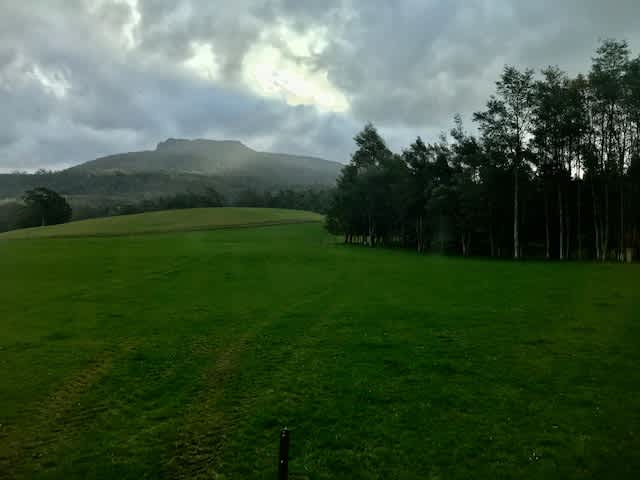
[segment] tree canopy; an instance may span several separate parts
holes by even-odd
[[[72,209],[65,198],[56,192],[43,187],[39,187],[34,189],[26,191],[23,196],[24,207],[23,218],[23,226],[41,226],[58,224],[67,222],[71,219],[72,213]]]
[[[355,136],[356,149],[338,180],[327,218],[327,227],[331,232],[343,234],[347,243],[357,242],[369,245],[401,245],[415,248],[420,252],[431,249],[468,255],[481,254],[519,258],[523,255],[559,259],[584,258],[624,260],[630,252],[637,251],[640,240],[640,56],[633,59],[626,41],[604,40],[596,51],[589,72],[571,77],[557,66],[550,66],[537,73],[506,65],[484,110],[474,113],[473,119],[478,128],[478,136],[467,133],[458,114],[449,135],[443,135],[431,144],[419,138],[399,154],[391,152],[376,127],[369,123]]]

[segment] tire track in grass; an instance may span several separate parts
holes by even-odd
[[[170,458],[166,465],[166,476],[175,479],[208,479],[225,478],[220,471],[224,464],[221,457],[229,433],[233,431],[245,416],[246,412],[250,411],[256,399],[256,395],[240,395],[234,403],[233,412],[221,405],[225,399],[225,394],[238,370],[242,356],[249,351],[260,332],[274,325],[274,318],[269,318],[253,326],[252,330],[240,336],[238,340],[218,354],[212,367],[206,371],[203,381],[203,390],[189,406],[182,424],[183,428],[178,433]],[[290,305],[286,310],[277,312],[278,317],[286,317],[307,304],[317,302],[322,296],[328,296],[330,292],[325,290],[309,295],[305,299]],[[197,346],[202,349],[202,345]]]
[[[223,398],[225,385],[234,373],[237,360],[243,350],[247,347],[250,335],[244,335],[239,341],[224,350],[217,356],[215,365],[206,372],[205,389],[198,397],[187,414],[182,430],[178,434],[175,444],[175,453],[167,465],[171,478],[217,478],[215,461],[226,431],[229,427],[229,419],[217,406]],[[202,345],[198,345],[199,349],[203,349]]]
[[[119,349],[102,352],[96,356],[90,364],[65,381],[60,388],[54,391],[42,402],[34,407],[32,412],[28,412],[30,421],[26,425],[5,427],[0,430],[0,478],[15,478],[28,473],[46,468],[46,464],[50,459],[51,453],[61,444],[69,440],[85,423],[108,409],[106,404],[82,405],[79,399],[111,371],[115,362],[132,352],[136,346],[135,342],[125,341]]]
[[[236,435],[243,436],[251,430],[254,417],[250,414],[261,408],[260,403],[265,403],[264,395],[270,395],[282,374],[297,369],[308,348],[325,338],[325,332],[334,325],[335,319],[333,315],[342,308],[342,303],[333,300],[329,302],[323,301],[323,297],[335,296],[334,292],[326,291],[303,304],[318,302],[326,307],[322,312],[312,315],[313,322],[297,321],[300,316],[296,308],[284,314],[287,318],[280,323],[269,325],[278,331],[285,324],[290,335],[273,345],[271,336],[266,337],[261,348],[256,348],[256,357],[253,361],[259,364],[259,370],[252,375],[259,380],[252,383],[252,389],[241,395],[238,401],[240,405],[236,414],[238,420],[245,419],[242,425],[236,421]],[[281,427],[285,425],[292,426],[285,417],[267,419],[268,430],[274,429],[266,449],[262,443],[263,439],[252,435],[251,440],[255,442],[254,454],[258,458],[250,458],[246,460],[253,464],[254,471],[250,473],[224,469],[222,478],[268,478],[275,475],[277,468],[277,435]],[[302,472],[302,465],[297,465],[297,470],[291,462],[294,458],[290,453],[290,478],[298,480],[308,480],[307,472]],[[238,452],[237,446],[223,444],[219,453],[222,457],[233,458]],[[290,393],[287,387],[280,393],[286,397]],[[292,353],[293,351],[302,352],[302,357]],[[309,318],[308,314],[303,317]]]

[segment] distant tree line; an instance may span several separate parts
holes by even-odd
[[[274,192],[268,191],[259,192],[254,190],[246,190],[240,193],[233,202],[233,205],[243,207],[259,207],[302,210],[311,211],[324,214],[328,212],[333,193],[332,189],[322,188],[308,188],[306,189],[281,189]]]
[[[274,191],[263,191],[248,189],[241,191],[232,197],[227,199],[215,189],[211,187],[207,187],[199,192],[184,192],[171,195],[157,196],[139,201],[123,200],[108,201],[102,200],[94,204],[82,204],[75,208],[76,214],[73,219],[88,218],[139,213],[150,211],[193,208],[230,206],[249,207],[259,207],[306,210],[322,213],[327,213],[331,196],[330,189],[282,189]]]
[[[148,212],[151,211],[214,207],[220,207],[225,205],[225,198],[214,188],[208,187],[203,190],[198,192],[185,192],[149,198],[138,201],[123,201],[107,206],[108,210],[105,214],[94,210],[94,217],[113,215],[123,215]]]
[[[130,203],[138,203],[143,198],[169,197],[187,192],[201,192],[208,188],[213,188],[226,198],[230,204],[242,194],[248,191],[259,192],[276,192],[282,189],[300,191],[311,187],[315,190],[330,188],[330,184],[315,183],[312,178],[306,183],[292,183],[291,179],[275,177],[270,178],[233,174],[207,175],[198,173],[162,171],[140,172],[111,171],[99,172],[87,172],[70,169],[59,171],[40,170],[33,173],[18,172],[10,173],[0,173],[0,199],[17,199],[27,190],[39,187],[45,187],[67,196],[75,208],[79,201],[87,202],[95,205],[99,202],[111,205],[116,201],[122,203],[123,199]]]
[[[185,192],[198,192],[210,187],[226,196],[233,192],[240,191],[256,184],[255,179],[243,178],[225,178],[198,174],[175,172],[126,172],[114,171],[94,173],[71,170],[54,171],[40,170],[33,173],[19,172],[0,174],[0,198],[18,198],[27,190],[42,186],[73,198],[125,198],[133,202],[139,201],[142,195],[153,196],[170,196]]]
[[[521,71],[511,66],[505,67],[484,110],[473,114],[479,136],[466,133],[460,116],[456,116],[449,136],[443,134],[435,143],[426,144],[419,138],[400,154],[392,153],[373,125],[368,124],[355,138],[357,148],[338,180],[326,221],[328,231],[344,235],[345,242],[372,245],[398,245],[415,248],[419,252],[435,249],[467,255],[479,255],[568,259],[622,260],[639,245],[640,205],[640,56],[632,59],[626,41],[606,40],[601,43],[593,58],[590,73],[570,77],[556,66],[545,68],[537,78],[533,70]]]
[[[126,198],[115,199],[100,197],[91,200],[83,197],[77,202],[70,200],[74,205],[73,210],[65,198],[52,190],[42,187],[37,187],[24,193],[19,201],[6,201],[0,204],[0,231],[66,222],[72,219],[76,220],[100,217],[140,213],[151,211],[224,206],[261,207],[306,210],[322,213],[327,213],[332,195],[331,190],[319,188],[295,189],[282,189],[274,191],[260,191],[249,189],[240,192],[234,197],[228,200],[213,187],[205,187],[199,190],[166,195],[161,195],[136,201]]]
[[[25,192],[22,197],[21,202],[5,202],[0,205],[0,231],[4,231],[16,228],[23,228],[58,224],[68,222],[72,216],[72,208],[64,197],[52,190],[43,187],[39,187]]]
[[[219,207],[225,204],[224,198],[214,188],[206,188],[200,192],[188,192],[156,197],[134,202],[127,200],[114,200],[110,201],[102,199],[95,203],[82,202],[74,210],[64,197],[48,188],[38,187],[24,193],[20,201],[6,201],[0,204],[0,231],[5,231],[20,228],[49,225],[68,222],[73,218],[74,220],[145,212],[150,211],[207,207]]]

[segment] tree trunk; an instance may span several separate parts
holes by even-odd
[[[620,227],[619,236],[620,234],[619,243],[619,262],[625,262],[625,253],[624,248],[625,244],[624,239],[625,227],[624,204],[624,172],[625,156],[627,140],[627,132],[626,128],[623,128],[622,138],[618,143],[618,148],[619,152],[618,156],[619,166],[619,199],[620,203],[619,207]]]
[[[603,256],[603,261],[606,261],[608,252],[609,238],[610,231],[609,198],[609,186],[607,181],[605,184],[605,204],[604,208],[605,212],[604,238],[604,242],[602,250]]]
[[[619,251],[619,260],[623,263],[625,259],[624,244],[624,185],[622,177],[620,183],[620,228]]]
[[[517,163],[514,169],[514,224],[513,228],[514,250],[514,259],[520,259],[519,231],[519,192],[518,169]]]
[[[579,178],[577,180],[577,231],[578,253],[578,259],[582,260],[582,243],[581,206],[582,208],[581,199],[581,182]]]
[[[564,261],[564,214],[563,203],[561,183],[558,183],[558,198],[559,220],[559,259]]]
[[[549,216],[549,207],[548,192],[546,186],[544,188],[544,196],[545,218],[545,246],[546,248],[545,257],[548,261],[550,258],[550,239]]]
[[[565,259],[570,259],[571,257],[570,253],[571,235],[571,218],[570,213],[569,203],[568,199],[565,199],[565,228],[566,232],[565,239],[566,237],[565,244]]]
[[[490,254],[492,258],[495,257],[495,247],[494,236],[493,225],[490,221],[489,230],[489,234],[490,250]]]
[[[471,234],[472,233],[468,232],[466,233],[462,233],[461,237],[462,243],[463,257],[469,257],[471,238]]]
[[[591,183],[592,189],[593,215],[594,234],[595,238],[596,260],[601,260],[601,251],[600,253],[601,244],[599,224],[600,221],[598,213],[597,205],[596,192],[595,187],[593,179]]]

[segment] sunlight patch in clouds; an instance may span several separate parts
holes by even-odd
[[[285,26],[281,25],[262,35],[261,40],[250,48],[243,60],[243,78],[247,85],[259,95],[283,99],[288,105],[313,105],[324,112],[346,112],[349,108],[348,99],[328,79],[327,72],[313,67],[313,57],[322,53],[327,45],[326,37],[327,31],[323,28],[313,29],[303,34],[297,33]]]
[[[68,72],[65,68],[46,67],[39,64],[21,54],[19,54],[0,71],[0,90],[4,90],[10,93],[14,93],[20,89],[24,89],[34,86],[42,91],[59,99],[65,98],[71,86]]]
[[[184,62],[185,67],[186,67],[200,76],[209,80],[216,80],[219,76],[220,65],[217,61],[216,56],[210,43],[206,43],[195,41],[191,43],[193,54],[189,59]]]
[[[108,35],[113,36],[115,41],[126,50],[132,50],[138,45],[137,32],[139,26],[142,19],[139,7],[138,0],[85,0],[87,11],[91,14],[95,15],[107,12],[115,9],[119,6],[125,6],[127,10],[126,19],[119,20],[123,23],[116,25],[116,30],[108,33]]]
[[[130,49],[135,47],[137,42],[135,37],[136,29],[139,24],[141,20],[141,16],[140,12],[138,8],[138,0],[118,0],[123,3],[127,4],[130,8],[131,13],[129,21],[123,24],[122,31],[126,47]]]
[[[44,70],[35,63],[28,74],[39,83],[46,92],[60,99],[65,98],[69,89],[71,88],[71,84],[63,73],[64,72],[53,70]]]

